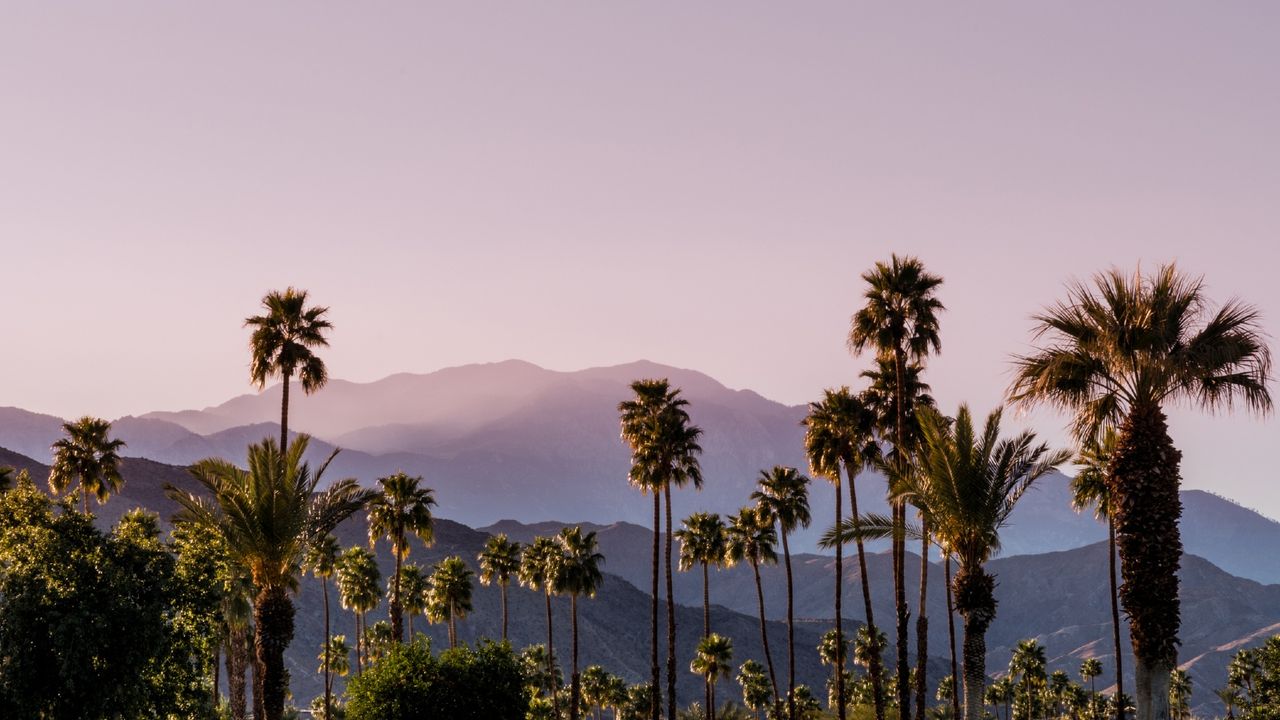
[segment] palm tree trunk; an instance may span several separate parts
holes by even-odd
[[[776,702],[780,699],[774,667],[769,647],[765,609],[758,560],[752,556],[751,561],[757,593],[763,650],[769,674],[774,701]]]
[[[703,638],[710,636],[709,611],[709,580],[708,563],[704,562],[702,565],[702,571],[704,583],[704,633]],[[705,703],[709,708],[712,694],[712,689],[709,681],[704,681],[704,691]]]
[[[851,470],[855,465],[851,458],[845,458],[844,463],[849,480],[850,515],[855,533],[855,541],[858,558],[865,617],[869,639],[874,647],[869,663],[868,672],[871,681],[876,720],[885,720],[885,700],[883,686],[883,670],[881,658],[882,649],[878,645],[878,630],[875,623],[868,576],[864,543],[859,532],[860,520],[855,483],[855,475]]]
[[[668,717],[675,719],[678,707],[676,688],[677,671],[676,666],[676,625],[672,567],[673,531],[673,516],[671,502],[671,489],[668,485],[664,491],[666,518],[665,560],[667,616],[667,690]]]
[[[500,583],[502,610],[502,641],[508,641],[508,584],[505,580]]]
[[[982,720],[984,715],[985,671],[985,657],[986,653],[985,636],[985,625],[966,616],[964,624],[964,650],[963,654],[964,670],[964,720]]]
[[[651,687],[652,691],[651,714],[651,720],[659,720],[661,702],[658,645],[659,564],[661,521],[661,511],[660,490],[654,489],[654,529],[652,563],[651,608]]]
[[[329,600],[327,588],[327,577],[322,577],[322,582],[324,601],[324,656],[323,667],[325,692],[324,701],[325,714],[323,720],[331,720],[332,712],[332,703],[330,661],[331,650],[330,646],[331,638]]]
[[[947,607],[951,674],[953,682],[952,703],[953,717],[958,720],[961,716],[961,702],[960,679],[958,674],[955,635],[954,608],[952,591],[951,554],[947,552],[944,563]]]
[[[835,627],[838,645],[838,656],[835,665],[836,681],[837,714],[838,720],[846,720],[845,686],[844,682],[845,666],[843,654],[839,649],[843,648],[844,638],[842,623],[843,543],[836,543],[835,550],[835,586],[834,591]],[[837,469],[835,476],[835,527],[839,528],[842,518],[842,496],[841,492],[839,470]]]
[[[1118,603],[1116,549],[1116,538],[1114,522],[1108,512],[1109,554],[1109,571],[1111,610],[1112,614],[1116,677],[1116,691],[1118,695],[1123,693],[1122,645],[1120,623],[1120,615]],[[1116,703],[1116,720],[1125,720],[1124,704]]]
[[[288,446],[288,421],[290,378],[291,373],[286,371],[282,373],[282,394],[281,429],[281,439],[280,448],[282,453],[287,452]]]
[[[355,643],[357,659],[357,675],[361,675],[363,670],[363,634],[361,630],[362,623],[361,622],[363,612],[357,610],[355,613]]]
[[[212,689],[212,704],[215,709],[219,706],[220,694],[220,683],[221,653],[222,643],[220,642],[214,646]]]
[[[1112,501],[1109,508],[1113,518],[1123,580],[1118,593],[1128,615],[1135,660],[1137,720],[1165,720],[1169,719],[1169,672],[1175,666],[1180,618],[1178,573],[1182,551],[1179,523],[1181,513],[1179,465],[1181,456],[1169,437],[1164,412],[1154,403],[1135,404],[1122,426],[1106,479]]]
[[[893,504],[894,539],[893,543],[894,565],[894,585],[896,614],[897,682],[900,718],[910,717],[911,698],[908,637],[909,612],[905,591],[905,540],[903,536],[905,525],[905,503],[898,501]],[[905,358],[902,348],[895,345],[894,352],[895,378],[895,431],[894,450],[900,471],[905,470],[906,463],[904,398],[905,394],[904,373]]]
[[[573,593],[570,598],[571,610],[572,642],[572,663],[570,720],[578,720],[579,714],[580,682],[579,669],[578,636],[577,593]]]
[[[253,703],[255,720],[264,720],[266,716],[263,697],[264,693],[264,671],[261,663],[257,656],[256,649],[257,635],[255,630],[254,636],[250,640],[250,646],[248,661],[251,671],[253,686]]]
[[[400,592],[400,581],[402,562],[401,557],[393,545],[393,554],[395,558],[394,576],[392,582],[392,595],[389,605],[389,611],[392,629],[392,635],[396,643],[404,643],[403,628],[403,613]]]
[[[916,694],[915,720],[924,720],[927,685],[927,644],[928,622],[926,610],[928,572],[929,568],[929,527],[927,521],[922,518],[922,547],[920,577],[919,610],[916,624],[917,636],[917,664],[915,688]]]
[[[555,679],[555,669],[552,616],[550,596],[550,585],[545,585],[544,589],[547,625],[547,646],[549,681],[551,683],[553,711],[555,717],[559,718],[558,692],[559,686]]]
[[[229,629],[227,640],[226,665],[227,673],[228,695],[232,720],[246,720],[247,715],[246,690],[245,678],[248,640],[246,629],[242,627]]]
[[[788,683],[788,695],[787,699],[789,720],[796,720],[795,700],[794,696],[795,682],[795,658],[793,584],[791,561],[789,551],[788,534],[784,528],[782,534],[786,575],[787,595],[788,656],[789,660]]]
[[[262,702],[265,720],[281,720],[288,690],[284,664],[284,651],[292,640],[294,631],[294,607],[283,587],[267,587],[260,592],[255,602],[256,650],[258,662],[262,669]]]

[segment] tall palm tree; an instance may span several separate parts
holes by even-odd
[[[1175,720],[1188,720],[1190,710],[1188,706],[1192,692],[1192,678],[1186,671],[1180,668],[1175,668],[1170,676],[1169,698],[1171,709],[1171,717]]]
[[[337,538],[331,534],[327,534],[307,550],[304,561],[304,568],[321,580],[324,600],[324,638],[331,638],[328,580],[335,575],[338,555],[340,548]],[[325,720],[332,720],[332,677],[329,665],[330,652],[323,652],[322,657],[322,671],[324,678],[324,706]]]
[[[959,567],[953,581],[957,610],[964,620],[964,648],[965,720],[981,720],[984,694],[985,670],[985,633],[995,615],[994,577],[986,572],[984,565],[999,548],[999,533],[1021,497],[1035,481],[1071,457],[1067,451],[1052,451],[1043,443],[1036,445],[1034,433],[1024,432],[1010,439],[1000,439],[1001,410],[990,413],[980,435],[975,432],[970,409],[962,405],[953,424],[934,410],[921,409],[919,420],[923,436],[918,470],[900,479],[899,499],[907,500],[926,510],[936,537],[955,554]],[[849,521],[823,535],[823,546],[851,540],[856,532],[866,538],[888,538],[898,532],[896,519],[866,515],[856,531]],[[922,538],[920,528],[903,527],[902,533]]]
[[[652,683],[656,697],[651,710],[653,720],[657,720],[660,706],[657,652],[658,554],[661,523],[660,494],[665,501],[666,513],[665,567],[667,598],[667,665],[668,717],[675,717],[677,708],[675,647],[676,641],[675,608],[672,576],[673,516],[671,505],[671,488],[692,484],[697,488],[701,488],[702,476],[699,462],[701,429],[691,424],[687,410],[688,401],[680,397],[680,389],[672,389],[667,379],[636,380],[630,386],[636,397],[619,403],[622,439],[632,451],[632,462],[628,477],[630,483],[643,491],[654,493],[654,552],[652,594]]]
[[[777,564],[776,550],[777,534],[774,523],[766,517],[755,507],[744,507],[731,517],[726,530],[726,562],[731,566],[746,561],[751,565],[757,593],[762,644],[773,697],[780,698],[776,676],[769,646],[765,608],[760,572],[760,564]]]
[[[430,600],[428,604],[428,617],[434,622],[448,622],[448,637],[451,649],[457,647],[456,620],[465,618],[472,610],[472,578],[474,574],[460,556],[450,556],[437,563],[429,579],[430,593]]]
[[[595,532],[583,533],[580,527],[563,528],[557,539],[560,553],[559,570],[555,575],[553,585],[556,593],[570,596],[572,639],[572,666],[570,716],[571,720],[578,720],[581,691],[578,654],[578,598],[584,596],[588,598],[594,597],[604,578],[600,568],[605,558],[599,551]]]
[[[902,473],[908,460],[905,450],[908,416],[905,402],[907,366],[912,363],[921,363],[929,354],[941,351],[938,316],[945,308],[935,294],[942,281],[940,277],[930,274],[918,258],[894,256],[887,262],[877,262],[875,267],[861,275],[868,287],[864,294],[865,304],[852,316],[848,343],[850,350],[857,355],[870,348],[881,361],[892,363],[894,378],[893,461]],[[900,534],[894,538],[894,586],[897,627],[897,672],[899,707],[903,719],[910,715],[910,692],[907,638],[909,613],[905,593],[905,544]],[[893,517],[900,531],[905,523],[905,506],[900,502],[892,506]],[[924,638],[925,628],[918,627],[918,642]]]
[[[254,600],[255,651],[263,676],[263,706],[266,720],[281,720],[288,683],[282,656],[293,635],[294,606],[288,592],[296,583],[298,570],[307,550],[319,542],[342,521],[362,508],[372,493],[360,488],[352,478],[338,481],[322,492],[316,491],[333,454],[314,473],[302,459],[309,441],[304,435],[285,452],[270,439],[249,447],[246,471],[226,461],[210,458],[192,465],[191,472],[212,497],[204,497],[168,487],[169,496],[180,505],[183,518],[216,534],[224,541],[231,560],[248,568],[258,593]]]
[[[408,635],[411,641],[414,637],[414,617],[425,614],[427,608],[429,588],[427,577],[421,567],[411,563],[407,563],[401,568],[400,577],[403,608],[408,618]]]
[[[1174,265],[1164,265],[1151,274],[1128,276],[1116,269],[1096,275],[1091,286],[1080,282],[1068,286],[1068,299],[1035,316],[1038,350],[1016,359],[1016,373],[1009,397],[1023,406],[1045,403],[1074,413],[1073,430],[1078,439],[1093,438],[1104,424],[1118,424],[1120,437],[1106,473],[1123,579],[1119,593],[1127,614],[1134,653],[1138,720],[1167,719],[1169,675],[1176,662],[1180,613],[1177,576],[1182,548],[1179,526],[1180,455],[1169,435],[1162,406],[1181,401],[1208,410],[1229,409],[1237,402],[1263,414],[1273,407],[1269,389],[1271,357],[1257,309],[1233,299],[1211,312],[1202,279],[1182,275]]]
[[[706,720],[714,720],[716,712],[715,686],[719,678],[730,673],[733,651],[732,641],[726,637],[713,633],[705,636],[700,640],[690,667],[692,673],[702,676],[710,690],[705,716]]]
[[[788,655],[789,659],[788,684],[788,712],[790,720],[796,719],[794,613],[793,582],[788,537],[791,532],[798,528],[808,527],[811,521],[807,489],[809,479],[794,468],[776,466],[770,470],[762,471],[758,480],[758,489],[751,495],[764,519],[779,526],[782,541],[787,584]]]
[[[1102,674],[1102,666],[1100,661],[1095,658],[1088,658],[1082,661],[1080,669],[1080,675],[1083,682],[1089,682],[1090,686],[1090,693],[1095,692],[1094,679]]]
[[[1039,701],[1040,689],[1046,681],[1046,669],[1047,661],[1045,648],[1036,639],[1026,639],[1018,642],[1012,653],[1008,669],[1008,676],[1014,680],[1021,712],[1015,710],[1015,714],[1028,720],[1040,714],[1035,711]]]
[[[346,677],[350,671],[350,650],[347,644],[345,635],[339,634],[331,636],[323,646],[318,658],[321,662],[321,670],[327,674],[331,673],[336,676]],[[331,711],[326,703],[326,714],[331,716]]]
[[[1109,579],[1114,651],[1115,655],[1117,692],[1123,692],[1122,647],[1117,581],[1115,525],[1110,510],[1110,495],[1106,481],[1107,468],[1116,449],[1117,435],[1113,426],[1104,426],[1097,434],[1086,441],[1077,459],[1080,469],[1071,482],[1072,505],[1078,512],[1090,507],[1094,508],[1095,517],[1107,523],[1108,533]],[[1123,713],[1123,706],[1119,705],[1116,710]],[[1115,720],[1124,720],[1123,715],[1119,715]]]
[[[484,550],[478,556],[480,571],[480,583],[486,586],[495,583],[500,587],[502,608],[502,639],[507,641],[508,629],[508,602],[507,591],[512,577],[519,572],[521,557],[521,543],[510,540],[503,534],[488,537]]]
[[[365,624],[365,615],[376,608],[380,599],[380,572],[373,553],[362,547],[350,547],[340,555],[336,566],[337,582],[342,607],[351,610],[355,616],[356,624],[355,639],[356,643],[357,673],[361,673],[367,660]]]
[[[53,460],[50,470],[49,481],[51,492],[61,494],[75,481],[80,487],[84,513],[88,515],[88,502],[90,494],[94,495],[101,506],[114,493],[119,492],[124,482],[119,470],[121,460],[119,452],[125,445],[124,441],[109,438],[111,424],[106,420],[85,416],[74,422],[69,422],[62,425],[65,436],[52,444]]]
[[[805,444],[811,472],[832,481],[835,487],[835,525],[842,522],[841,467],[848,480],[851,518],[856,522],[859,515],[855,479],[862,469],[879,459],[880,451],[875,436],[876,417],[873,411],[861,398],[842,386],[839,390],[825,389],[823,400],[809,405],[809,413],[803,422],[806,428]],[[866,622],[874,628],[874,618],[863,542],[859,539],[856,543]],[[835,548],[836,581],[835,586],[835,629],[843,637],[842,621],[843,547],[838,544]],[[884,720],[883,676],[878,654],[869,671],[877,720]],[[845,697],[844,669],[841,665],[836,676],[837,697]],[[846,710],[842,703],[838,710],[838,720],[845,720]]]
[[[718,514],[699,512],[684,519],[682,528],[674,533],[681,543],[679,558],[679,569],[686,572],[696,566],[701,566],[704,590],[703,595],[704,637],[710,636],[709,589],[709,565],[721,565],[724,560],[726,539],[724,523]],[[704,703],[708,706],[711,702],[712,689],[708,686],[704,688]]]
[[[563,560],[563,553],[557,541],[550,537],[535,537],[533,542],[523,552],[518,573],[521,584],[530,589],[544,592],[547,628],[546,660],[548,677],[556,677],[554,654],[552,613],[550,597]],[[555,716],[559,718],[558,687],[553,687],[551,695]]]
[[[389,609],[393,640],[403,643],[403,612],[400,590],[400,571],[404,560],[410,553],[409,534],[415,534],[428,548],[433,542],[434,519],[430,509],[437,504],[432,489],[421,487],[422,477],[410,477],[402,472],[378,479],[380,489],[367,504],[370,547],[374,547],[379,537],[386,537],[390,543],[395,563]]]
[[[250,372],[251,382],[262,390],[270,377],[278,375],[282,380],[281,448],[288,447],[288,417],[290,381],[294,374],[298,375],[305,393],[310,394],[323,387],[329,378],[324,362],[314,352],[317,348],[329,346],[325,335],[333,326],[325,318],[328,307],[307,306],[308,292],[290,287],[283,292],[271,291],[261,299],[266,314],[246,318],[244,326],[254,328],[249,342],[251,355]]]

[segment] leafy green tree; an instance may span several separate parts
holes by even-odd
[[[66,435],[52,444],[53,458],[49,476],[49,487],[54,494],[62,494],[73,483],[78,483],[83,504],[83,513],[88,514],[88,496],[93,495],[100,505],[105,503],[112,493],[118,493],[123,486],[124,480],[119,471],[120,459],[119,451],[126,445],[122,440],[110,438],[111,424],[106,420],[85,416],[74,422],[63,423],[62,428]]]
[[[401,472],[378,479],[380,490],[368,501],[369,540],[372,548],[379,537],[385,537],[390,542],[395,563],[389,607],[389,612],[393,638],[397,642],[403,642],[403,611],[401,591],[401,568],[410,551],[409,534],[415,535],[429,547],[433,542],[434,519],[430,509],[437,504],[432,489],[421,487],[422,478],[409,476]]]
[[[621,714],[621,720],[641,720],[652,717],[657,703],[658,691],[650,684],[636,684],[628,687],[627,692],[627,699]]]
[[[1011,706],[1015,693],[1012,679],[1007,675],[986,686],[983,697],[985,703],[997,708],[1002,704],[1005,709],[1005,720],[1011,720]],[[968,696],[969,688],[966,688],[966,705],[968,702]]]
[[[522,545],[518,542],[512,541],[504,534],[488,537],[484,550],[478,556],[480,570],[479,579],[482,585],[496,584],[500,587],[502,610],[502,639],[507,640],[508,624],[508,587],[513,576],[517,576],[519,571]]]
[[[1080,669],[1080,676],[1083,682],[1088,682],[1090,685],[1090,692],[1095,692],[1094,681],[1102,672],[1102,665],[1100,661],[1095,658],[1089,658],[1082,661]]]
[[[841,468],[848,479],[851,518],[859,517],[855,478],[865,467],[879,460],[880,452],[875,435],[876,417],[872,410],[846,387],[836,390],[826,389],[822,400],[811,404],[804,422],[806,429],[805,444],[811,472],[832,481],[835,488],[835,525],[842,523]],[[843,637],[842,589],[843,585],[843,545],[835,545],[835,632]],[[856,540],[865,613],[868,624],[875,626],[863,542]],[[870,669],[877,720],[884,720],[882,667],[876,662]],[[839,664],[836,675],[836,697],[845,697],[843,664]],[[846,711],[842,704],[837,713],[839,720],[845,720]]]
[[[809,479],[794,468],[777,466],[770,470],[762,471],[758,480],[758,489],[750,496],[757,504],[761,517],[779,526],[783,547],[787,589],[788,654],[789,660],[787,703],[791,720],[796,719],[795,684],[795,660],[793,579],[790,559],[788,535],[796,529],[808,526],[811,519],[808,501],[807,487]]]
[[[1180,668],[1172,670],[1169,687],[1169,700],[1171,712],[1171,720],[1190,720],[1190,709],[1189,705],[1192,693],[1192,678],[1186,671]]]
[[[169,488],[170,497],[182,507],[180,517],[222,538],[230,559],[249,570],[258,593],[254,600],[255,647],[257,664],[262,674],[263,706],[266,720],[281,720],[288,687],[283,655],[294,634],[294,607],[288,592],[296,585],[298,571],[307,550],[329,534],[337,524],[362,508],[371,495],[350,479],[337,481],[322,492],[317,492],[323,473],[333,455],[313,473],[303,458],[309,439],[303,435],[284,453],[271,438],[248,448],[248,470],[243,470],[224,460],[212,458],[193,464],[190,472],[210,494],[210,498]]]
[[[337,538],[330,534],[326,534],[307,550],[304,560],[304,569],[321,580],[323,592],[324,616],[324,638],[330,638],[331,634],[328,582],[336,571],[337,560],[340,549]],[[333,713],[332,706],[332,677],[328,662],[330,654],[322,652],[321,658],[323,662],[321,670],[324,680],[324,719],[328,720]]]
[[[733,650],[732,642],[729,638],[713,633],[701,638],[690,666],[690,671],[703,677],[710,690],[710,702],[706,709],[706,720],[714,720],[716,713],[716,684],[719,679],[730,672]]]
[[[1258,412],[1270,412],[1271,355],[1257,309],[1234,299],[1211,312],[1202,279],[1187,276],[1167,264],[1148,276],[1139,272],[1129,276],[1116,269],[1096,275],[1091,286],[1081,282],[1068,286],[1068,300],[1051,307],[1036,317],[1037,351],[1016,359],[1016,375],[1009,392],[1013,401],[1025,406],[1046,404],[1074,413],[1073,431],[1079,441],[1094,437],[1107,424],[1119,425],[1119,439],[1107,469],[1106,482],[1122,568],[1121,601],[1128,616],[1134,655],[1139,720],[1168,718],[1168,679],[1176,661],[1180,618],[1178,571],[1183,548],[1180,535],[1180,453],[1172,442],[1162,407],[1182,401],[1207,410],[1229,409],[1237,402]]]
[[[355,631],[357,667],[357,674],[362,673],[365,665],[365,636],[364,627],[366,614],[376,608],[380,599],[379,585],[380,581],[380,573],[374,553],[362,547],[351,547],[341,553],[336,564],[337,583],[342,607],[352,611],[356,620]]]
[[[154,515],[129,514],[108,534],[95,528],[89,515],[75,511],[67,499],[54,503],[27,479],[0,496],[0,717],[90,720],[141,717],[213,718],[209,647],[214,639],[200,636],[193,615],[213,613],[198,596],[199,588],[187,586],[193,575],[178,576],[175,558],[159,539]]]
[[[457,647],[457,637],[456,620],[465,618],[472,610],[472,578],[474,574],[460,556],[450,556],[437,563],[429,579],[429,588],[428,617],[434,622],[448,622],[448,637],[451,649]]]
[[[773,698],[780,698],[768,640],[765,606],[759,569],[761,564],[777,564],[776,550],[777,534],[774,523],[756,507],[744,507],[731,517],[726,530],[726,561],[729,566],[745,561],[751,565],[754,578],[758,603],[761,638]]]
[[[1108,558],[1113,641],[1116,667],[1116,687],[1118,692],[1123,692],[1122,648],[1116,560],[1116,531],[1110,508],[1110,494],[1106,481],[1107,469],[1115,452],[1118,436],[1113,426],[1107,425],[1085,441],[1077,459],[1080,469],[1071,482],[1072,505],[1078,512],[1090,507],[1094,508],[1095,517],[1106,522],[1108,530]],[[1122,716],[1115,720],[1125,720]]]
[[[519,575],[520,582],[529,589],[542,592],[544,596],[547,628],[546,659],[548,663],[548,675],[555,675],[558,669],[553,667],[554,659],[553,624],[550,598],[563,560],[563,554],[556,540],[549,537],[536,537],[533,542],[522,554]],[[554,690],[550,695],[555,714],[559,717],[559,706]]]
[[[676,695],[676,623],[672,574],[673,516],[671,505],[671,488],[690,484],[699,489],[703,483],[699,461],[701,429],[691,424],[687,409],[688,401],[680,397],[680,390],[671,388],[667,379],[636,380],[630,385],[635,397],[620,403],[618,408],[621,418],[621,436],[632,452],[632,464],[627,478],[632,485],[654,495],[654,530],[652,588],[652,685],[656,694],[660,685],[657,655],[658,561],[659,542],[662,519],[659,496],[665,500],[666,518],[665,563],[668,638],[667,667],[668,717],[674,717],[678,706]],[[660,700],[656,697],[652,707],[652,720],[658,720]]]
[[[872,350],[880,362],[892,364],[894,374],[892,435],[894,450],[891,460],[900,475],[905,475],[908,458],[907,427],[910,415],[905,398],[907,393],[906,378],[908,365],[921,363],[931,353],[941,351],[938,316],[945,308],[935,295],[943,279],[927,272],[919,259],[893,255],[888,263],[881,262],[861,276],[868,287],[864,294],[865,304],[852,316],[848,344],[854,353]],[[910,697],[908,657],[908,610],[905,593],[905,544],[901,535],[905,522],[905,504],[900,501],[892,505],[892,514],[897,530],[894,541],[894,587],[897,618],[897,665],[898,703],[904,720],[910,713]],[[918,640],[923,641],[925,636],[923,629],[919,628]],[[920,656],[926,655],[922,646]]]
[[[330,637],[327,643],[323,643],[321,651],[317,658],[321,663],[320,671],[329,672],[337,676],[346,677],[350,672],[350,649],[347,644],[345,635],[338,634]],[[330,712],[332,708],[324,710]]]
[[[333,326],[325,318],[328,307],[307,306],[308,292],[290,287],[283,292],[271,291],[261,300],[266,314],[248,317],[243,325],[253,329],[249,344],[251,356],[250,371],[251,382],[260,389],[264,388],[270,377],[279,376],[282,381],[282,399],[280,448],[288,448],[288,420],[290,381],[294,374],[298,375],[305,394],[311,394],[327,384],[328,376],[326,365],[315,353],[316,349],[329,346],[325,335]]]
[[[171,531],[167,549],[174,558],[174,587],[177,603],[172,622],[174,627],[196,650],[196,669],[205,678],[211,677],[208,699],[212,707],[219,704],[219,655],[226,636],[225,606],[231,577],[231,570],[226,561],[226,550],[216,537],[200,531],[180,522]]]
[[[434,658],[424,638],[407,643],[391,643],[384,658],[348,684],[346,711],[348,720],[434,720],[441,717],[456,720],[524,720],[529,703],[524,693],[520,664],[506,643],[481,642],[474,649],[464,646],[448,650]]]
[[[599,552],[595,532],[583,533],[580,527],[563,528],[557,539],[561,556],[553,583],[555,593],[570,595],[572,635],[572,663],[570,719],[579,720],[580,684],[578,652],[578,597],[594,597],[604,577],[600,569],[605,557]]]

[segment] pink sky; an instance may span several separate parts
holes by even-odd
[[[1250,299],[1280,329],[1280,147],[1279,6],[1268,3],[985,4],[719,3],[110,3],[78,8],[32,2],[9,5],[0,32],[0,244],[5,272],[0,404],[63,415],[118,415],[215,404],[248,389],[243,319],[266,289],[299,284],[333,309],[333,346],[326,357],[334,376],[355,380],[517,356],[559,370],[646,358],[699,370],[790,404],[812,399],[824,386],[852,382],[863,363],[847,356],[843,339],[861,289],[857,274],[892,251],[914,253],[945,278],[944,352],[928,374],[945,409],[965,399],[983,410],[998,402],[1008,378],[1008,356],[1026,348],[1030,314],[1060,296],[1064,280],[1106,267],[1175,261],[1206,278],[1214,296]],[[1215,489],[1280,516],[1271,456],[1277,421],[1175,415],[1187,485]],[[1038,415],[1035,426],[1060,437],[1060,419]]]

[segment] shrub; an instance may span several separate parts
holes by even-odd
[[[484,641],[474,650],[464,646],[446,651],[435,658],[426,643],[416,642],[391,648],[387,655],[348,684],[346,711],[349,720],[523,720],[528,702],[522,686],[520,666],[509,645]]]

